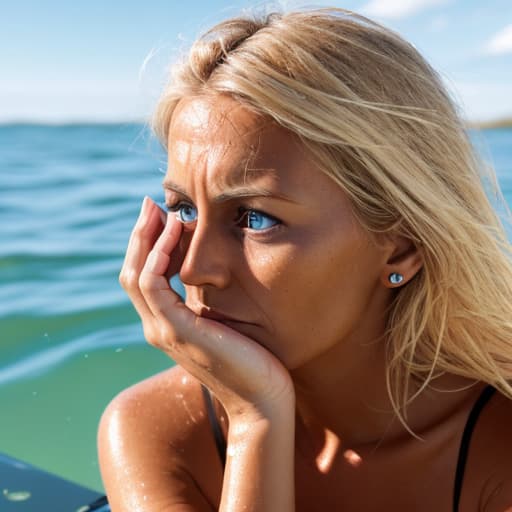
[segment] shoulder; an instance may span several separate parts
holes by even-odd
[[[98,437],[101,469],[110,499],[110,489],[123,485],[133,487],[134,483],[141,481],[154,488],[153,496],[162,496],[163,502],[168,503],[174,499],[187,503],[203,500],[214,508],[220,498],[223,471],[216,449],[205,405],[201,384],[178,365],[130,387],[115,397],[104,412],[100,424]]]
[[[464,484],[464,495],[460,510],[474,510],[480,512],[512,512],[512,400],[496,391],[482,411],[476,426],[471,440]]]

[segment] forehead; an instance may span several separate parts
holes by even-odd
[[[171,119],[168,144],[170,157],[181,159],[201,156],[213,159],[226,156],[248,160],[257,156],[262,156],[266,153],[271,153],[276,160],[293,148],[294,152],[303,149],[296,136],[267,117],[256,113],[228,96],[219,95],[212,97],[197,97],[185,98],[180,101]]]
[[[174,142],[178,139],[196,137],[215,139],[219,129],[228,130],[241,137],[247,138],[273,123],[270,119],[251,110],[239,102],[225,95],[217,95],[213,96],[203,96],[185,97],[177,105],[171,119],[169,135],[169,143]]]
[[[273,120],[252,111],[238,102],[226,96],[194,97],[181,100],[172,117],[168,138],[169,164],[167,179],[189,180],[202,176],[213,179],[208,181],[212,184],[221,177],[229,185],[233,181],[240,182],[240,176],[247,180],[265,176],[283,179],[292,167],[297,168],[300,160],[302,167],[307,159],[305,150],[297,136],[276,124]]]
[[[168,169],[164,184],[165,189],[181,191],[194,200],[200,197],[225,198],[239,195],[274,196],[330,216],[351,218],[348,199],[340,187],[329,177],[318,168],[311,154],[296,135],[269,119],[250,110],[237,101],[226,96],[184,98],[178,105],[171,120],[168,144]]]

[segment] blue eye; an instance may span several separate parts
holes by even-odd
[[[255,210],[247,210],[243,212],[243,213],[239,221],[242,227],[258,231],[269,229],[279,224],[278,220],[262,212]]]
[[[181,222],[186,223],[191,223],[197,221],[197,209],[192,206],[187,204],[183,204],[178,208],[177,212],[178,218]]]
[[[189,224],[195,222],[197,219],[197,210],[192,204],[180,202],[180,203],[168,207],[169,211],[175,212],[177,219],[181,222],[185,224]]]

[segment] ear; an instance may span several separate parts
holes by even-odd
[[[405,237],[396,235],[388,238],[386,244],[389,248],[387,261],[383,267],[381,277],[381,281],[384,286],[388,288],[396,288],[402,286],[408,282],[419,272],[423,265],[423,260],[420,252],[413,242],[409,239]]]

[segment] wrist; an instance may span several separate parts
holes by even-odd
[[[247,425],[252,425],[260,429],[264,430],[269,423],[277,423],[294,421],[295,413],[295,395],[294,390],[292,387],[290,390],[277,396],[267,399],[254,402],[239,402],[230,407],[225,405],[224,406],[229,419],[229,425],[235,427],[243,431]]]
[[[235,442],[252,438],[260,438],[284,430],[289,430],[291,425],[293,426],[295,422],[295,397],[293,395],[286,400],[282,400],[278,403],[276,402],[261,404],[251,404],[244,407],[240,407],[233,411],[227,411],[229,419],[229,430],[228,434],[229,440]]]

